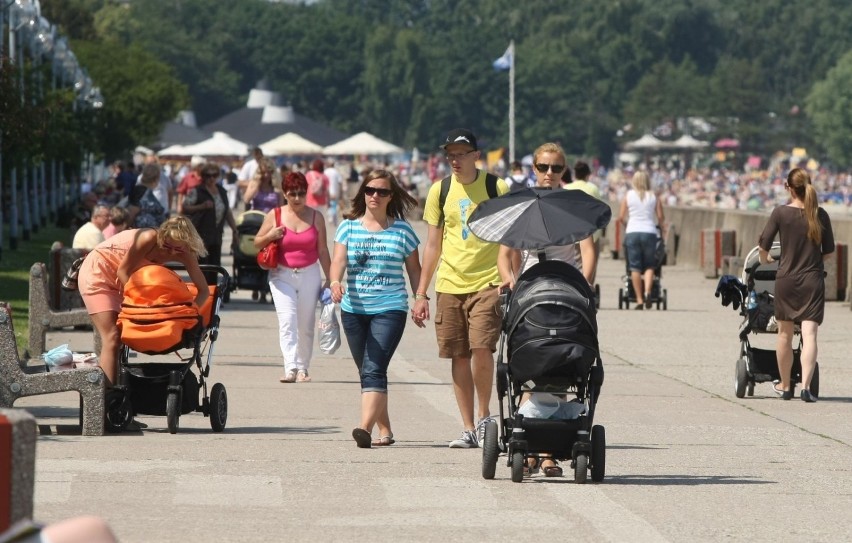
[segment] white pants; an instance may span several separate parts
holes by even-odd
[[[277,313],[279,325],[280,346],[284,361],[284,371],[304,369],[309,368],[313,348],[316,313],[321,284],[320,266],[317,262],[305,268],[296,269],[279,266],[269,272],[270,291]]]

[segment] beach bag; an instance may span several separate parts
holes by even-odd
[[[279,241],[276,240],[269,243],[258,252],[257,257],[257,262],[260,267],[265,270],[275,269],[278,265],[279,257],[278,251],[279,247]],[[275,212],[275,225],[276,227],[280,226],[280,207],[276,207]]]
[[[70,291],[78,290],[78,279],[79,271],[86,257],[82,256],[74,261],[66,272],[61,281],[61,286],[63,290]]]
[[[338,318],[336,305],[330,301],[329,295],[329,303],[323,303],[318,325],[320,333],[319,338],[319,345],[321,352],[328,355],[334,354],[341,345],[340,326]]]
[[[323,174],[315,171],[310,171],[307,176],[308,186],[310,193],[317,198],[321,198],[325,196],[325,186],[323,182]]]

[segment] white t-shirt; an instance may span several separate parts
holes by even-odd
[[[251,159],[244,164],[240,170],[238,174],[238,181],[251,181],[258,167],[258,163],[255,159]]]
[[[328,194],[331,199],[338,199],[341,195],[342,175],[333,167],[329,167],[324,170],[324,173],[329,180]]]
[[[634,190],[629,190],[626,197],[629,215],[625,231],[625,234],[632,233],[657,233],[656,216],[656,207],[657,197],[650,191],[646,191],[645,200],[640,200],[638,193]]]
[[[98,244],[104,241],[104,236],[102,231],[92,222],[87,222],[78,229],[74,236],[72,244],[72,248],[79,249],[93,250]]]
[[[566,262],[572,265],[576,268],[581,271],[580,256],[575,244],[561,246],[552,246],[545,248],[545,256],[546,260],[556,260]],[[539,262],[538,250],[521,250],[521,267],[522,273],[526,271]]]

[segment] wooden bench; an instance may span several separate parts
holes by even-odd
[[[29,351],[30,357],[36,357],[46,351],[46,335],[48,330],[74,326],[91,325],[91,320],[85,308],[78,308],[66,310],[54,310],[50,305],[48,277],[47,269],[44,263],[34,263],[30,269],[29,280]],[[95,332],[95,352],[100,352],[100,336]]]
[[[6,530],[14,523],[32,517],[33,512],[35,452],[37,427],[35,419],[23,409],[0,409],[0,533]]]
[[[81,398],[80,423],[83,435],[104,435],[104,416],[105,376],[100,367],[91,367],[51,373],[45,372],[43,368],[28,368],[42,371],[35,373],[24,372],[24,366],[19,358],[11,315],[11,309],[6,302],[0,302],[0,407],[11,407],[17,399],[23,397],[71,391],[79,392]]]

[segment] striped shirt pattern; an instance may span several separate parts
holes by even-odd
[[[341,304],[341,309],[350,313],[365,314],[375,314],[395,310],[408,311],[408,295],[405,282],[405,259],[419,246],[419,240],[412,228],[407,222],[397,219],[384,231],[372,232],[364,228],[359,220],[345,220],[338,226],[334,241],[347,247],[346,289]]]

